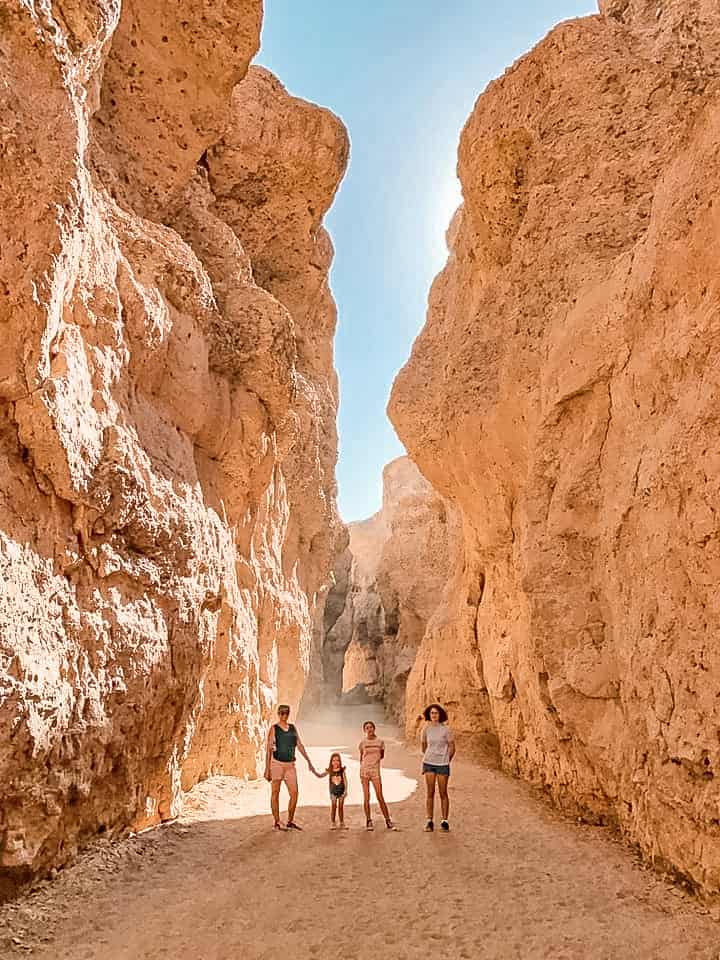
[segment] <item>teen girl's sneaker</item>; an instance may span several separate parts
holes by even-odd
[[[440,827],[442,832],[448,833],[450,831],[449,822],[446,820],[442,820],[441,823]]]
[[[434,823],[431,819],[427,821],[427,822],[424,829],[425,832],[433,832],[434,830]]]

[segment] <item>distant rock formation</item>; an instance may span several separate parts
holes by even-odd
[[[599,821],[615,822],[652,859],[686,876],[699,890],[720,890],[720,659],[717,581],[720,564],[719,321],[720,208],[714,190],[720,179],[720,7],[709,0],[606,0],[601,15],[563,24],[482,94],[462,134],[458,161],[464,202],[449,231],[450,260],[431,290],[427,323],[394,387],[389,413],[410,454],[441,495],[451,498],[463,515],[464,549],[444,626],[427,637],[421,656],[433,668],[413,677],[411,708],[439,689],[452,706],[452,723],[483,736],[498,735],[504,767],[544,787],[564,808]]]
[[[329,112],[291,97],[268,71],[247,67],[259,44],[262,2],[194,4],[99,0],[37,5],[11,0],[0,11],[1,193],[0,294],[0,730],[0,896],[47,867],[64,862],[93,834],[152,825],[175,815],[181,791],[214,771],[256,776],[258,750],[276,699],[299,702],[311,660],[313,615],[327,585],[339,525],[335,504],[337,387],[332,348],[336,316],[327,278],[333,250],[321,223],[347,164],[348,140],[341,122]]]
[[[331,695],[342,692],[342,701],[350,703],[372,700],[384,703],[390,713],[399,719],[404,715],[406,683],[427,624],[441,597],[448,577],[448,561],[452,536],[456,536],[451,509],[434,491],[409,459],[403,456],[387,465],[384,471],[383,509],[367,520],[349,524],[349,546],[336,562],[335,578],[338,586],[344,585],[344,594],[338,592],[326,614],[323,660],[326,691]]]

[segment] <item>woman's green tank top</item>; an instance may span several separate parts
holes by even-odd
[[[293,762],[295,759],[295,752],[297,741],[297,733],[294,725],[290,724],[286,732],[279,724],[274,724],[275,742],[275,749],[273,753],[274,759],[283,762]]]

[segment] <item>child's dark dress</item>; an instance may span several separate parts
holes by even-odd
[[[340,798],[345,794],[345,779],[343,771],[329,773],[329,788],[331,797]]]

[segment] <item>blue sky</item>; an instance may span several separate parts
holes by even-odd
[[[352,141],[350,169],[327,221],[337,251],[331,282],[340,313],[335,355],[341,387],[339,486],[340,511],[346,522],[367,517],[381,506],[381,471],[386,462],[404,452],[384,412],[393,378],[409,355],[413,340],[423,325],[429,284],[446,259],[444,232],[460,197],[455,172],[458,137],[478,95],[488,83],[563,19],[597,12],[596,0],[516,0],[499,5],[493,0],[285,0],[266,0],[260,62],[277,74],[290,92],[328,107],[343,117]]]

